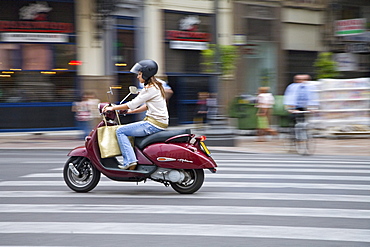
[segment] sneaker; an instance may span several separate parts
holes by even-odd
[[[123,165],[118,165],[118,168],[125,170],[126,170],[130,169],[131,170],[130,168],[132,167],[136,167],[137,163],[138,162],[134,162],[130,163],[130,164],[125,166]]]

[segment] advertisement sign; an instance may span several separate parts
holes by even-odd
[[[359,34],[365,32],[366,28],[365,29],[366,23],[366,18],[358,18],[360,19],[355,19],[341,20],[335,21],[335,35],[337,36],[341,36],[354,35]]]
[[[370,44],[366,43],[349,43],[347,44],[346,45],[346,52],[351,53],[370,53]]]
[[[0,1],[0,8],[2,12],[0,19],[0,32],[4,32],[13,33],[18,32],[27,33],[25,32],[34,33],[74,33],[74,6],[73,2],[64,2],[32,1],[18,0],[20,1]],[[31,33],[28,37],[32,37]]]
[[[207,50],[208,48],[208,42],[203,42],[185,41],[181,41],[174,40],[170,41],[170,48],[173,49],[178,49],[195,50]]]
[[[68,42],[68,36],[67,34],[55,33],[2,33],[0,34],[1,38],[1,42],[29,42],[48,43],[64,43]]]
[[[179,20],[178,25],[178,30],[166,30],[166,34],[165,38],[169,41],[170,49],[198,50],[206,50],[209,42],[211,39],[211,33],[198,31],[201,20],[198,15],[187,15]]]
[[[358,57],[358,63],[359,71],[366,72],[370,71],[370,55],[366,54],[359,54]]]
[[[233,37],[233,45],[240,46],[246,45],[247,43],[247,36],[243,34],[234,34]]]
[[[339,54],[334,54],[334,60],[336,61],[337,65],[337,70],[340,71],[357,71],[358,69],[358,63],[357,56],[356,54],[348,53],[337,53]]]
[[[343,38],[344,41],[348,41],[363,42],[370,42],[370,32],[368,31],[365,32],[360,34],[355,35],[345,36]]]

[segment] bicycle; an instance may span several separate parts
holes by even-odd
[[[292,111],[292,114],[297,114],[295,118],[296,118],[296,124],[288,130],[284,137],[283,135],[284,145],[285,149],[289,152],[293,151],[293,146],[298,154],[305,155],[312,155],[315,150],[315,143],[311,128],[310,128],[309,124],[306,120],[305,116],[302,114],[307,114],[311,111],[297,111]]]

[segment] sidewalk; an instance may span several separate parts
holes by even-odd
[[[361,138],[339,139],[315,138],[315,142],[316,146],[314,155],[338,155],[361,156],[370,156],[370,138]],[[238,136],[236,139],[236,147],[224,147],[223,150],[227,150],[247,152],[260,153],[268,153],[285,154],[288,152],[284,150],[283,142],[278,138],[270,138],[265,142],[256,142],[254,136],[250,137]],[[216,150],[216,147],[212,148]]]
[[[42,132],[38,133],[34,132],[18,132],[0,133],[0,149],[4,150],[17,149],[53,149],[66,150],[66,152],[78,146],[84,145],[84,141],[78,139],[78,131],[50,131],[48,132]],[[362,156],[370,156],[370,137],[366,138],[352,138],[338,139],[316,138],[316,148],[315,155],[339,155]],[[254,136],[236,136],[235,147],[229,147],[209,146],[209,150],[226,151],[231,151],[251,153],[267,153],[286,154],[281,140],[277,138],[270,138],[270,136],[266,142],[256,142]]]

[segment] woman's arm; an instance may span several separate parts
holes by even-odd
[[[103,109],[104,112],[108,111],[123,110],[127,110],[130,108],[126,105],[128,104],[121,104],[123,105],[108,106]]]
[[[147,108],[146,104],[143,105],[133,110],[129,109],[127,105],[128,104],[121,104],[123,105],[108,106],[104,108],[104,112],[108,111],[123,110],[128,110],[127,114],[131,114],[143,112],[147,110]]]
[[[148,110],[146,109],[148,109],[146,104],[143,105],[133,110],[131,110],[129,109],[127,113],[127,114],[131,114],[140,113],[146,111]]]

